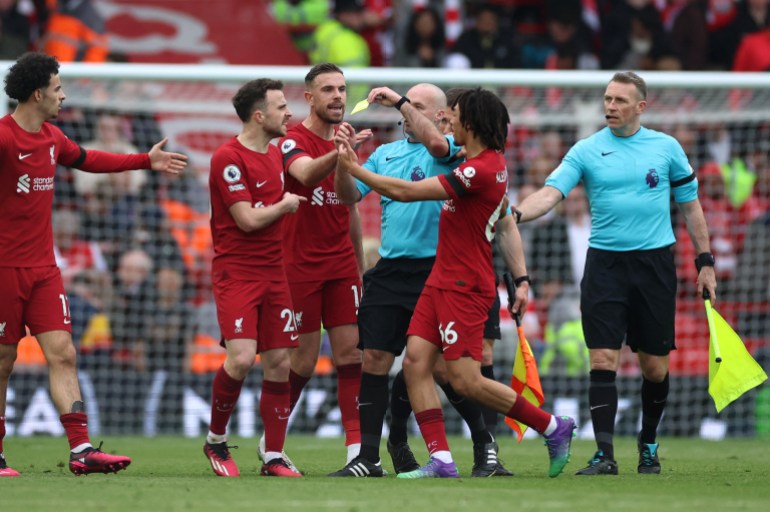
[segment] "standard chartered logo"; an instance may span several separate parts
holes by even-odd
[[[17,193],[30,193],[30,178],[28,174],[23,174],[25,175],[20,176],[17,183]]]
[[[311,200],[311,204],[321,206],[323,206],[324,202],[324,190],[320,186],[313,190],[313,195]]]
[[[313,190],[312,196],[310,202],[311,205],[320,206],[334,206],[342,204],[334,191],[326,191],[320,186]]]

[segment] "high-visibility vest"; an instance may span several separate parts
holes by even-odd
[[[318,26],[314,35],[314,46],[309,55],[311,64],[315,64],[327,62],[333,63],[343,68],[350,67],[368,67],[370,63],[370,54],[368,46],[364,38],[356,32],[346,27],[336,20],[329,20]]]
[[[93,8],[86,5],[75,9],[71,12],[60,6],[53,6],[47,23],[43,49],[45,53],[54,56],[61,62],[105,62],[109,51],[108,38],[101,19]]]

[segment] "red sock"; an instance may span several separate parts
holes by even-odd
[[[0,416],[0,453],[3,453],[3,440],[6,433],[5,422],[5,416]]]
[[[239,397],[244,380],[236,380],[229,376],[223,366],[217,372],[214,379],[212,389],[212,408],[210,428],[211,432],[218,435],[224,435],[226,432],[226,427]]]
[[[310,379],[310,377],[305,377],[298,374],[290,370],[289,374],[290,394],[290,409],[293,411],[298,401],[300,396],[303,389]]]
[[[262,384],[262,390],[260,404],[260,414],[264,424],[265,442],[265,451],[279,452],[283,451],[289,417],[291,410],[289,406],[290,383],[286,382],[278,382],[265,380]]]
[[[90,442],[87,423],[87,414],[80,412],[76,413],[68,413],[60,416],[60,420],[64,428],[71,449]]]
[[[431,454],[437,451],[449,451],[449,448],[444,427],[444,421],[443,414],[441,409],[429,409],[422,412],[414,414],[420,430],[429,452]]]
[[[346,438],[345,446],[357,443],[361,443],[360,422],[358,408],[358,399],[360,388],[362,364],[360,363],[337,366],[337,372],[338,386],[337,391],[342,423]]]
[[[535,406],[520,395],[517,395],[516,401],[506,415],[532,428],[539,433],[543,433],[548,426],[551,418],[550,414]]]

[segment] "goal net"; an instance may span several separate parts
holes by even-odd
[[[211,152],[241,129],[229,100],[242,83],[261,76],[283,80],[294,122],[300,122],[309,112],[303,96],[306,68],[151,65],[66,65],[60,70],[67,99],[57,123],[71,139],[86,147],[118,152],[146,151],[164,136],[170,149],[190,155],[190,166],[182,176],[170,178],[147,170],[115,175],[93,175],[61,167],[57,170],[53,219],[56,254],[68,292],[83,393],[93,433],[204,435],[208,424],[212,375],[224,361],[209,278],[212,250],[209,224],[208,169]],[[669,133],[680,141],[697,173],[719,280],[718,310],[734,326],[759,364],[770,367],[770,77],[750,74],[648,73],[649,107],[642,119],[645,126]],[[509,108],[512,120],[506,153],[512,204],[539,187],[573,143],[603,127],[602,94],[612,72],[457,71],[408,69],[346,70],[349,88],[348,111],[374,85],[387,85],[403,93],[415,83],[432,82],[444,88],[482,85],[497,92]],[[532,305],[525,318],[526,333],[538,359],[548,410],[578,417],[582,436],[592,437],[587,405],[588,362],[581,332],[577,288],[584,262],[590,216],[584,194],[578,188],[549,216],[521,227],[533,281]],[[770,434],[770,388],[761,387],[746,394],[718,416],[707,393],[708,331],[703,304],[695,292],[694,252],[681,217],[672,202],[679,284],[676,350],[671,357],[671,394],[661,431],[662,435],[721,437]],[[48,395],[45,362],[34,337],[22,340],[7,399],[7,429],[10,435],[62,434],[58,415]],[[291,419],[290,433],[341,436],[333,367],[325,341],[316,373]],[[620,403],[616,433],[635,436],[640,424],[639,371],[633,355],[624,350],[619,380]],[[372,128],[375,136],[361,148],[362,160],[380,144],[403,137],[398,111],[374,106],[348,119],[357,129]],[[261,374],[258,367],[250,375],[231,424],[232,432],[249,437],[262,431],[258,411]],[[509,383],[517,331],[506,311],[502,311],[502,339],[494,347],[497,380]],[[368,197],[360,206],[366,247],[377,248],[380,231],[379,198]],[[451,407],[446,410],[449,433],[462,433],[463,426]]]

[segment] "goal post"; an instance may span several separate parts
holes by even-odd
[[[169,138],[169,148],[190,155],[190,168],[177,180],[142,171],[131,177],[88,177],[70,169],[57,170],[54,221],[57,254],[73,309],[73,337],[79,348],[82,382],[94,428],[109,433],[202,435],[206,426],[211,380],[223,357],[208,276],[212,252],[208,220],[207,176],[211,152],[241,129],[229,100],[241,84],[263,76],[283,81],[294,123],[302,120],[309,110],[303,96],[306,67],[150,64],[100,64],[64,63],[60,71],[66,99],[57,123],[77,144],[113,151],[145,151],[164,136]],[[648,108],[641,118],[644,125],[673,135],[680,141],[695,169],[717,259],[720,301],[715,306],[740,333],[749,350],[767,370],[770,362],[770,75],[763,73],[641,72],[648,85]],[[506,151],[513,203],[527,191],[539,186],[572,144],[604,126],[601,94],[615,71],[468,70],[387,68],[344,70],[348,85],[348,111],[374,86],[387,85],[402,93],[416,83],[430,82],[444,88],[481,86],[495,91],[509,108],[511,124]],[[555,220],[568,221],[562,207],[543,220],[521,226],[534,283],[533,308],[525,317],[529,340],[540,362],[547,409],[578,416],[582,436],[591,437],[587,401],[587,363],[574,284],[582,261],[573,250],[586,243],[544,236]],[[680,280],[677,307],[677,350],[671,356],[672,393],[661,431],[665,435],[716,437],[770,434],[770,389],[766,385],[748,393],[718,416],[707,394],[708,333],[703,304],[693,290],[692,245],[674,206],[675,251]],[[33,339],[23,340],[8,399],[8,431],[22,436],[42,432],[61,434],[56,414],[45,392],[44,362]],[[333,374],[326,344],[316,374],[291,421],[290,432],[340,435]],[[375,106],[346,119],[358,129],[373,128],[375,138],[363,145],[360,157],[364,158],[380,144],[403,137],[397,110]],[[635,436],[639,423],[638,367],[625,351],[619,381],[621,401],[617,433]],[[261,428],[257,410],[261,376],[255,370],[234,416],[232,429],[242,435],[255,435]],[[516,328],[503,310],[503,339],[495,347],[496,378],[509,383]],[[380,210],[376,196],[360,204],[365,236],[375,249],[380,231]],[[125,283],[122,270],[133,265],[143,277],[136,283]],[[448,408],[448,431],[462,432],[461,420]],[[7,98],[0,103],[1,114],[13,111]],[[2,61],[0,72],[4,76],[12,62]],[[126,411],[137,421],[125,423]]]

